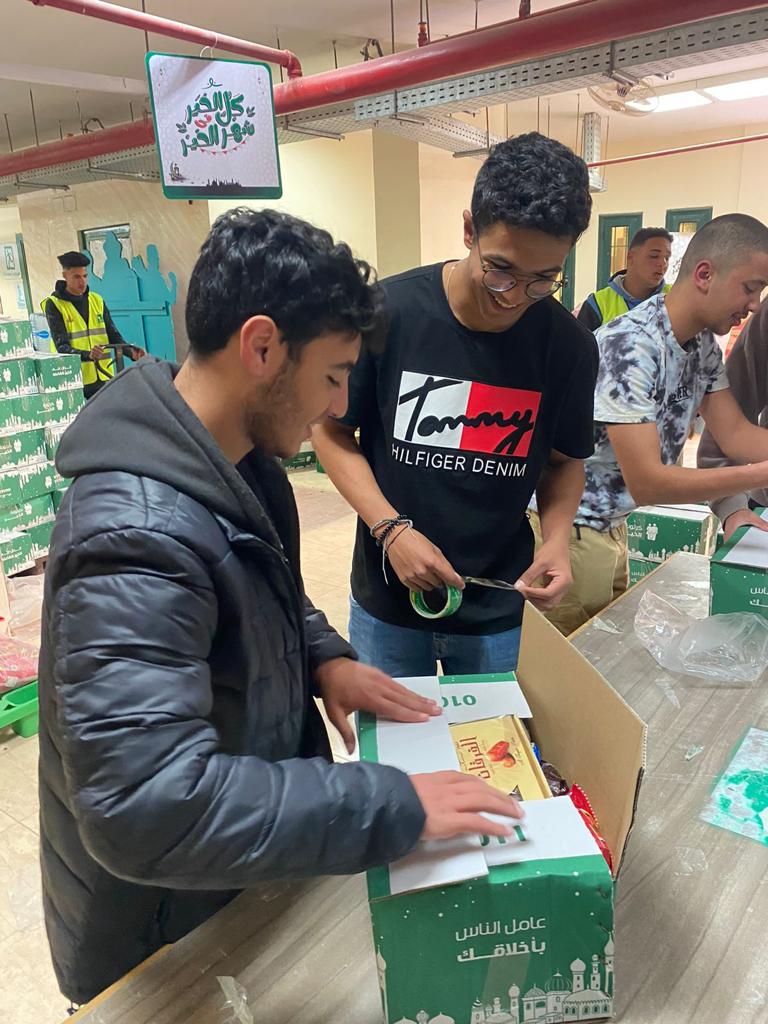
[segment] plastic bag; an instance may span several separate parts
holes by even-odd
[[[18,577],[8,580],[9,587],[10,615],[11,628],[15,633],[22,629],[33,626],[39,626],[41,622],[43,597],[45,578],[43,574],[26,577]]]
[[[1,636],[0,641],[0,694],[8,691],[37,679],[39,650],[35,647],[10,636]]]
[[[646,591],[641,600],[634,622],[635,633],[640,641],[662,667],[671,672],[683,673],[735,684],[756,682],[768,666],[768,621],[753,613],[733,613],[694,619],[651,591]]]

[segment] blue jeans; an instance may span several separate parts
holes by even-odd
[[[437,659],[441,662],[443,675],[457,675],[501,673],[515,670],[518,658],[521,627],[490,635],[459,635],[425,631],[390,625],[369,615],[354,599],[350,597],[350,616],[349,625],[350,641],[362,662],[380,669],[394,677],[429,676],[437,674]]]

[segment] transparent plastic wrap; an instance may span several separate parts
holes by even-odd
[[[642,597],[634,622],[635,633],[643,645],[664,669],[737,685],[756,682],[768,666],[768,621],[753,613],[736,613],[711,616],[701,619],[692,618],[653,592],[647,591]]]

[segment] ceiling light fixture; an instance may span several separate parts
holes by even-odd
[[[721,101],[733,101],[753,99],[768,96],[768,77],[763,77],[712,86],[703,87],[703,91],[710,96]]]
[[[698,107],[711,104],[712,100],[708,97],[695,90],[688,90],[663,94],[659,94],[654,113],[669,112]],[[630,99],[625,104],[629,107],[646,110],[645,106],[637,104]]]

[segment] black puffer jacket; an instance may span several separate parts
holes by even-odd
[[[423,826],[423,810],[407,777],[393,768],[356,764],[332,766],[327,760],[327,738],[312,698],[312,666],[353,652],[303,596],[298,565],[298,517],[288,481],[276,461],[252,453],[237,473],[175,389],[170,365],[144,361],[108,385],[85,408],[62,440],[57,463],[64,476],[76,477],[58,515],[47,573],[40,670],[40,780],[42,859],[46,923],[61,989],[73,1002],[85,1002],[165,943],[174,941],[232,898],[237,890],[274,877],[357,872],[403,855],[413,847]],[[250,479],[268,511],[243,479]]]

